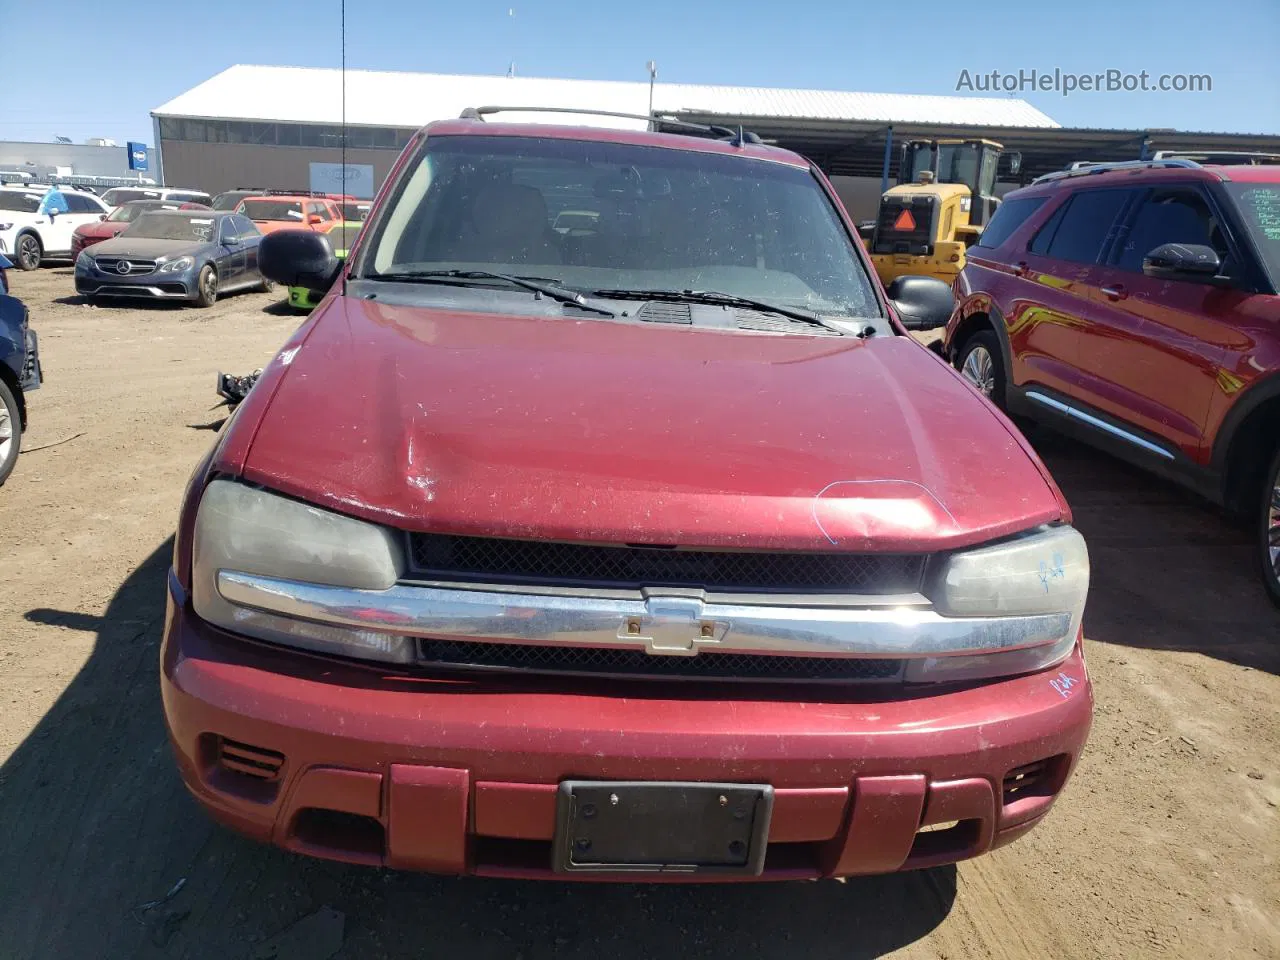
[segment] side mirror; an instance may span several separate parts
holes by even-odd
[[[904,327],[910,330],[932,330],[946,325],[954,308],[954,298],[950,286],[936,278],[912,275],[903,275],[895,278],[889,285],[886,292]]]
[[[286,286],[300,286],[321,293],[326,292],[336,279],[342,264],[335,255],[327,236],[304,230],[287,229],[274,232],[263,237],[258,246],[258,265],[263,277]]]
[[[100,214],[98,218],[99,221],[106,221],[109,215],[105,214]]]
[[[307,216],[306,221],[308,224],[313,225],[319,224],[323,222],[323,218],[318,215],[312,214]]]
[[[1216,250],[1206,245],[1165,243],[1150,251],[1143,260],[1143,274],[1153,278],[1205,283],[1225,282],[1226,278],[1218,278],[1222,265]]]

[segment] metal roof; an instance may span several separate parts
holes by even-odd
[[[593,110],[648,114],[650,90],[648,82],[593,81],[520,77],[450,75],[347,70],[346,81],[347,122],[352,125],[417,127],[434,120],[456,117],[465,107],[491,103],[518,106],[582,107]],[[728,115],[748,117],[1035,128],[1055,128],[1059,124],[1021,99],[1011,99],[670,84],[658,82],[653,89],[653,112]],[[235,65],[151,111],[156,116],[336,124],[342,121],[342,73],[335,69]],[[556,121],[584,125],[643,128],[645,124],[576,114]],[[548,122],[546,117],[520,114],[502,119]]]

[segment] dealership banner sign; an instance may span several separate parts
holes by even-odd
[[[374,176],[374,167],[370,164],[348,164],[320,162],[310,162],[310,190],[320,192],[346,194],[362,199],[371,199],[375,193]]]

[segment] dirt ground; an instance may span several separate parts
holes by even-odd
[[[156,674],[166,569],[182,486],[222,416],[212,408],[215,371],[244,372],[265,363],[297,323],[261,294],[234,296],[210,309],[84,306],[75,296],[68,268],[11,275],[39,331],[47,385],[30,399],[32,425],[25,452],[0,499],[0,958],[295,957],[466,957],[470,958],[643,957],[978,958],[1280,957],[1280,721],[1280,618],[1254,580],[1247,536],[1190,495],[1042,430],[1034,438],[1072,503],[1091,548],[1095,577],[1085,629],[1098,706],[1092,737],[1077,773],[1047,823],[1011,847],[955,868],[840,883],[699,887],[584,886],[432,878],[330,864],[256,846],[208,823],[179,786],[163,730]],[[344,930],[306,942],[304,920],[327,906],[342,913]],[[141,909],[186,879],[168,903]]]

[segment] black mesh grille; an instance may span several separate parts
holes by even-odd
[[[419,653],[423,664],[474,669],[483,668],[529,672],[699,679],[734,679],[768,681],[892,681],[900,678],[904,662],[899,659],[864,659],[782,656],[705,652],[692,656],[654,656],[640,650],[433,640],[420,640]]]
[[[893,594],[914,592],[919,587],[925,558],[919,555],[845,554],[833,553],[759,553],[572,544],[412,533],[410,540],[414,576],[427,579],[514,583],[541,583],[561,586],[637,588],[646,587],[697,587],[712,591],[775,593],[779,592]]]

